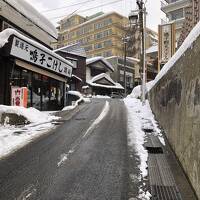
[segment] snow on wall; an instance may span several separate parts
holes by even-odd
[[[3,0],[13,7],[18,11],[29,19],[38,26],[44,30],[55,38],[59,37],[56,29],[54,25],[45,17],[41,14],[33,7],[26,1],[24,0]]]

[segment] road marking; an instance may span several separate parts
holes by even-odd
[[[103,109],[101,113],[87,130],[83,136],[84,139],[89,133],[90,132],[94,129],[96,125],[100,123],[107,114],[108,114],[110,106],[108,101],[106,101],[106,102]]]
[[[17,197],[17,200],[28,200],[32,198],[34,194],[35,196],[37,191],[37,190],[35,186],[33,184],[31,185],[21,193],[19,197]]]
[[[71,154],[75,151],[73,149],[71,150],[69,150],[68,153],[64,154],[66,153],[62,154],[61,153],[60,160],[57,164],[58,168],[59,167],[69,158],[70,154]]]
[[[82,139],[86,137],[96,126],[96,125],[100,123],[105,116],[106,116],[109,111],[110,106],[108,101],[106,101],[106,102],[103,109],[102,108],[102,112],[100,114],[92,124],[87,130],[82,137]],[[81,138],[79,138],[75,143],[71,149],[66,153],[61,154],[59,159],[59,163],[58,161],[57,165],[59,167],[65,163],[68,159],[71,154],[76,150],[78,146],[81,142]]]

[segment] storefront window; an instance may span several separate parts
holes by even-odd
[[[60,81],[54,79],[47,76],[42,75],[17,66],[15,66],[11,72],[10,75],[10,86],[27,87],[28,89],[28,101],[27,106],[29,107],[33,107],[39,110],[57,110],[62,109],[62,108],[64,104],[64,83]]]
[[[21,83],[20,85],[21,81],[21,71],[18,67],[14,67],[12,71],[11,70],[10,82],[12,86],[16,86],[20,87]]]
[[[42,76],[42,110],[48,110],[49,105],[50,93],[50,78],[46,76]]]
[[[41,88],[42,84],[41,75],[36,73],[33,73],[32,82],[32,106],[37,109],[41,110]]]

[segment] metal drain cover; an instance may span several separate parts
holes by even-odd
[[[163,154],[163,150],[162,147],[151,147],[153,146],[149,147],[151,146],[146,146],[146,150],[147,150],[149,154]]]

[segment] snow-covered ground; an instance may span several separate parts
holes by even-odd
[[[8,106],[0,105],[0,117],[3,112],[10,113],[15,113],[15,114],[24,116],[31,123],[27,125],[23,126],[12,126],[8,124],[9,120],[9,119],[5,120],[5,124],[0,125],[0,157],[1,157],[5,156],[14,151],[15,151],[30,142],[34,139],[47,132],[54,127],[53,121],[58,120],[59,118],[50,114],[41,112],[34,108],[28,108],[13,106]]]
[[[148,100],[147,99],[145,105],[142,105],[142,103],[139,98],[138,100],[138,95],[140,90],[140,86],[138,86],[138,88],[133,91],[131,95],[124,99],[124,102],[127,108],[128,116],[128,131],[129,135],[128,136],[129,146],[134,147],[134,148],[140,159],[140,163],[139,167],[140,171],[140,176],[136,178],[140,181],[146,177],[148,173],[147,169],[147,165],[148,153],[144,146],[147,137],[145,134],[144,129],[154,129],[153,134],[157,135],[164,146],[165,144],[160,129],[159,129],[156,121],[150,107]],[[139,194],[138,198],[144,200],[149,200],[151,196],[149,192],[147,191],[143,191],[142,186],[139,190]]]

